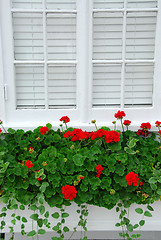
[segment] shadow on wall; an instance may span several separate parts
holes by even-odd
[[[122,240],[118,238],[119,234],[119,232],[117,231],[90,231],[87,233],[88,239],[97,240]],[[141,231],[142,236],[141,236],[140,240],[160,240],[161,238],[161,231]],[[46,235],[39,236],[39,240],[51,240],[52,236],[53,238],[53,233],[48,232],[48,233],[44,234]],[[72,239],[73,240],[75,239],[76,240],[81,238],[80,235],[79,231],[77,234],[76,232]],[[20,233],[15,233],[14,235],[14,239],[17,240],[22,238],[20,237],[22,237]],[[4,237],[4,240],[9,240],[12,234],[6,233]],[[23,240],[28,240],[31,238],[23,236]],[[33,240],[37,240],[37,238],[36,236],[31,239]],[[69,235],[70,237],[70,232]],[[68,239],[67,237],[66,239]]]

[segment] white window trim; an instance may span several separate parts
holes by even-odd
[[[92,108],[92,65],[91,61],[92,57],[92,18],[88,16],[92,15],[92,1],[88,0],[88,7],[86,7],[87,1],[85,0],[78,0],[77,27],[78,25],[77,38],[78,36],[77,45],[77,109],[37,110],[15,110],[16,103],[15,102],[15,86],[11,76],[14,76],[13,60],[12,37],[12,30],[10,14],[10,0],[2,0],[0,3],[0,22],[1,26],[0,53],[0,69],[2,73],[0,77],[0,99],[1,103],[0,112],[0,119],[3,120],[6,127],[21,128],[27,129],[46,124],[47,122],[51,122],[56,129],[60,124],[59,120],[61,116],[68,115],[72,121],[68,126],[81,127],[84,129],[91,130],[95,127],[88,123],[95,118],[98,126],[106,125],[107,126],[113,126],[112,122],[114,120],[114,113],[117,112],[118,108],[106,108],[96,109]],[[154,130],[156,130],[155,125],[155,121],[157,120],[161,121],[161,78],[160,80],[161,72],[161,16],[161,0],[158,0],[158,21],[156,33],[155,63],[153,105],[152,107],[138,108],[120,108],[125,111],[127,116],[126,119],[132,120],[132,125],[131,129],[137,130],[141,123],[149,121],[152,125]],[[3,88],[6,84],[7,88],[8,100],[4,101],[4,95]],[[80,13],[79,9],[85,9]],[[87,37],[88,33],[90,34],[90,38]],[[89,50],[89,54],[87,54],[87,50]]]

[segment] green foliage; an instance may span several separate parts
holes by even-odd
[[[53,236],[52,239],[57,240],[63,240],[64,236],[64,232],[69,232],[69,228],[64,226],[66,219],[69,215],[61,206],[69,206],[71,201],[62,194],[62,187],[67,185],[75,187],[76,195],[72,200],[80,206],[76,213],[80,214],[78,225],[85,231],[87,230],[86,225],[87,221],[88,211],[84,204],[90,204],[111,209],[117,205],[116,210],[119,214],[120,223],[115,223],[117,227],[125,227],[126,231],[122,232],[120,236],[127,240],[140,238],[139,233],[132,234],[133,230],[145,224],[145,220],[141,219],[138,223],[132,224],[128,218],[127,211],[131,204],[136,203],[140,205],[135,209],[136,213],[151,218],[153,209],[149,204],[160,199],[161,193],[161,143],[156,139],[156,134],[152,133],[147,137],[137,136],[136,133],[129,130],[121,132],[117,130],[120,140],[117,142],[107,143],[105,136],[99,137],[92,140],[89,138],[78,141],[72,141],[71,138],[64,138],[60,129],[53,131],[51,123],[45,124],[49,131],[43,135],[40,132],[40,127],[26,132],[21,129],[15,130],[10,128],[0,141],[0,199],[6,206],[1,209],[0,217],[4,218],[9,210],[15,210],[19,208],[21,211],[28,209],[33,212],[30,217],[34,221],[39,225],[38,234],[45,234],[43,226],[50,228],[50,213],[45,208],[43,204],[46,201],[50,207],[58,207],[62,212],[56,212],[51,214],[54,219],[60,221],[52,228],[60,237]],[[22,235],[26,234],[24,228],[28,218],[12,215],[11,225],[15,225],[17,221],[21,221],[21,231]],[[138,186],[128,185],[126,175],[131,172],[137,173],[139,179]],[[103,169],[99,175],[96,169],[97,165],[101,165]],[[31,237],[37,234],[34,229],[26,235]],[[30,169],[25,164],[28,159],[33,165]],[[3,229],[6,223],[2,219],[0,228]],[[142,204],[147,205],[145,212],[140,206]],[[107,126],[100,129],[107,131],[111,131]],[[10,225],[10,231],[13,232],[14,228]],[[86,236],[82,236],[82,240],[87,240]],[[66,130],[73,131],[73,127]]]

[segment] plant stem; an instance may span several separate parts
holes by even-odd
[[[122,120],[122,118],[120,119],[121,123],[123,132],[124,132],[124,128]]]

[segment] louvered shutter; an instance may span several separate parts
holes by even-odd
[[[75,10],[76,8],[76,1],[74,0],[53,1],[49,0],[44,1],[38,0],[12,0],[13,37],[14,41],[14,55],[16,91],[16,101],[17,109],[35,109],[72,108],[76,108],[76,24],[77,14]]]
[[[119,107],[137,107],[152,106],[153,102],[153,81],[154,69],[155,35],[157,16],[157,0],[129,0],[125,1],[117,0],[112,1],[98,0],[93,0],[93,96],[93,107],[108,107],[112,106]]]

